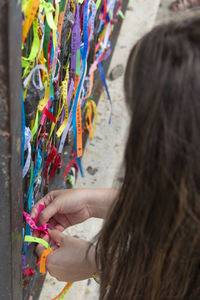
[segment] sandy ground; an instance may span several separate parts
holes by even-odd
[[[113,108],[112,123],[110,126],[108,123],[110,110],[110,106],[105,93],[102,93],[98,106],[98,123],[94,139],[87,142],[82,163],[85,174],[84,178],[78,177],[76,188],[99,188],[116,186],[121,181],[122,177],[121,168],[126,137],[129,122],[129,118],[125,103],[123,89],[123,76],[122,76],[113,81],[107,79],[109,90],[111,95]],[[129,52],[138,39],[146,32],[150,30],[154,24],[158,24],[170,20],[182,18],[186,15],[194,15],[199,14],[199,10],[194,10],[183,13],[175,13],[167,10],[171,0],[163,0],[160,5],[160,0],[131,0],[129,4],[111,63],[109,73],[116,65],[121,64],[125,70],[125,67]],[[66,297],[69,300],[93,300],[98,299],[98,286],[93,279],[75,283]],[[78,226],[74,226],[67,231],[68,234],[75,235],[88,240],[92,239],[100,229],[102,225],[102,221],[97,219],[91,219]],[[39,300],[48,300],[53,298],[61,291],[65,284],[57,281],[48,274],[47,275]]]

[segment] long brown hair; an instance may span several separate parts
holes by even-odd
[[[98,239],[97,250],[98,263],[101,271],[100,300],[150,300],[181,299],[193,300],[200,299],[200,19],[194,19],[160,26],[154,29],[139,42],[131,53],[128,62],[125,77],[125,92],[132,118],[124,159],[125,169],[125,176],[119,197],[113,206]]]

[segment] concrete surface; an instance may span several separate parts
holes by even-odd
[[[86,187],[89,188],[96,188],[111,187],[120,183],[122,179],[122,162],[127,130],[128,130],[129,118],[126,108],[123,90],[123,76],[122,76],[113,81],[107,80],[108,85],[112,100],[113,109],[112,124],[108,124],[110,110],[110,106],[105,93],[102,93],[98,106],[98,123],[94,139],[87,142],[82,162],[85,175],[83,179],[79,176],[77,181],[76,188]],[[121,30],[112,60],[109,73],[116,65],[121,64],[125,67],[129,52],[138,39],[142,37],[144,33],[150,30],[154,24],[160,0],[131,0]],[[66,297],[69,300],[93,300],[98,299],[98,286],[93,279],[75,283]],[[80,225],[74,226],[67,231],[67,234],[76,235],[87,240],[91,240],[101,228],[102,220],[92,219]],[[41,293],[40,300],[48,300],[53,298],[61,291],[65,284],[57,281],[48,274]],[[93,176],[89,173],[95,173]]]

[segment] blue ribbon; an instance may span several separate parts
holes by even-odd
[[[74,144],[75,152],[77,160],[77,163],[79,167],[82,178],[84,176],[81,163],[81,157],[77,157],[77,130],[76,117],[76,113],[78,102],[80,95],[86,68],[87,64],[86,59],[87,61],[88,42],[88,0],[87,0],[84,8],[83,15],[83,38],[84,44],[83,48],[81,52],[82,61],[83,65],[83,69],[81,78],[79,83],[74,101],[73,112],[72,125],[73,123],[73,130]]]
[[[105,88],[109,102],[110,102],[111,109],[109,121],[109,124],[111,124],[112,112],[112,101],[109,93],[108,88],[105,77],[104,71],[102,65],[101,61],[98,65],[99,70],[101,78]]]
[[[25,256],[27,255],[27,247],[23,241],[23,246],[22,246]],[[24,228],[22,228],[22,235],[23,239],[21,240],[24,240],[25,232]]]
[[[29,191],[28,204],[28,212],[30,213],[32,208],[33,194],[33,190],[34,184],[40,170],[42,163],[42,153],[40,149],[38,149],[37,154],[37,158],[35,166],[33,173],[33,177],[32,181],[30,185]]]
[[[82,84],[84,77],[85,70],[86,66],[86,59],[85,59],[81,62],[83,62],[83,72],[81,78],[81,79],[78,86],[76,95],[74,100],[74,104],[73,108],[72,117],[73,133],[74,141],[75,154],[76,154],[77,161],[80,171],[82,177],[84,176],[81,164],[81,160],[80,156],[78,159],[77,154],[77,132],[76,115],[77,106],[79,98],[79,97],[81,90]]]
[[[21,152],[21,165],[23,168],[24,164],[24,155],[25,139],[25,111],[24,106],[23,93],[23,89],[22,89],[21,93],[21,97],[22,113],[22,137]]]
[[[83,15],[83,37],[84,45],[82,58],[83,60],[87,58],[88,44],[88,0],[87,0],[84,8]]]
[[[54,90],[52,82],[53,78],[51,73],[50,91],[50,102],[54,101]],[[54,49],[53,45],[52,45],[51,50],[51,57],[50,62],[51,60],[51,65],[52,65],[54,57]],[[53,105],[49,110],[49,111],[53,113]],[[53,44],[53,36],[52,38],[52,44]]]

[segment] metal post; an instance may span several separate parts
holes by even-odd
[[[0,207],[1,216],[0,221],[0,255],[1,259],[0,268],[0,298],[3,300],[18,300],[22,299],[22,282],[21,278],[22,270],[21,248],[22,242],[21,238],[22,218],[22,172],[20,164],[21,152],[21,101],[20,97],[21,85],[21,64],[20,60],[21,54],[21,1],[17,0],[1,0],[0,3],[0,190],[1,192]]]

